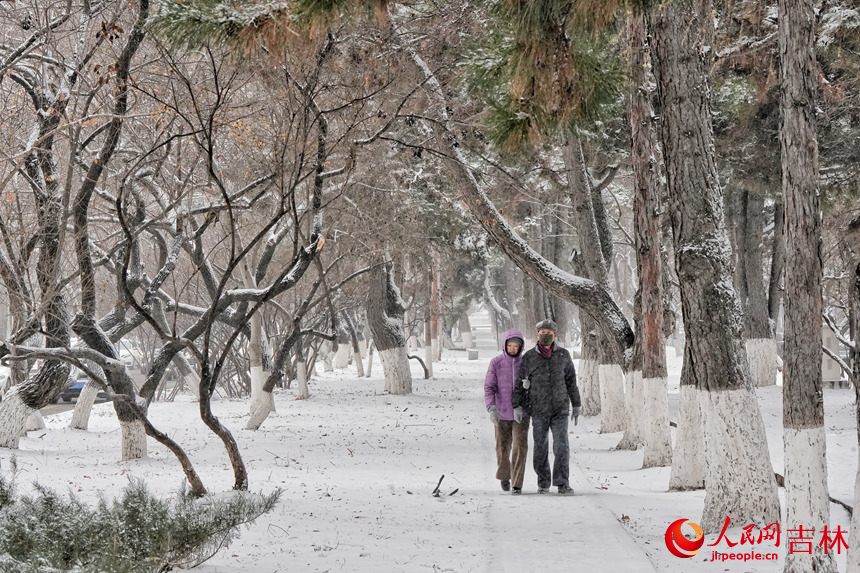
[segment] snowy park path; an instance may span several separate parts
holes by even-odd
[[[509,572],[540,571],[621,571],[637,573],[655,572],[654,568],[647,556],[637,545],[615,516],[600,503],[600,495],[576,463],[576,453],[572,452],[570,483],[577,495],[570,497],[559,497],[554,487],[548,495],[537,495],[536,475],[532,469],[532,439],[529,435],[529,456],[522,496],[516,497],[502,492],[493,478],[495,472],[494,457],[485,455],[486,467],[484,474],[489,487],[495,486],[499,492],[492,492],[492,507],[487,513],[492,546],[487,571]],[[485,364],[498,352],[485,316],[473,317],[472,324],[481,364]],[[492,431],[483,432],[485,451],[492,453],[494,446]]]

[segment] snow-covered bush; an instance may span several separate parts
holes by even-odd
[[[195,498],[184,485],[171,499],[160,499],[148,491],[144,482],[134,479],[116,500],[101,499],[94,509],[72,494],[62,495],[35,483],[35,494],[17,496],[13,481],[0,477],[0,571],[15,573],[74,571],[78,572],[121,573],[159,572],[198,565],[229,545],[238,535],[238,526],[252,522],[275,507],[281,491],[266,495],[257,495],[239,491]]]

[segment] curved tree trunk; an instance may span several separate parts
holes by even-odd
[[[69,375],[70,367],[64,362],[53,360],[47,360],[39,370],[36,375],[13,387],[0,403],[0,447],[17,449],[20,437],[24,434],[27,421],[31,413],[51,403],[56,396],[60,394]]]
[[[790,265],[785,268],[785,355],[783,383],[783,411],[785,462],[786,522],[806,525],[818,532],[830,524],[822,384],[822,259],[818,148],[815,118],[818,72],[814,49],[816,19],[813,1],[807,0],[779,0],[780,105],[781,117],[780,132],[783,198],[785,207],[785,248]],[[791,552],[786,556],[784,571],[788,573],[813,571],[826,573],[838,571],[831,553],[814,543],[811,553]]]
[[[91,380],[87,380],[77,400],[69,427],[73,429],[88,430],[88,424],[92,409],[99,392],[99,386]]]
[[[412,390],[412,380],[406,347],[406,341],[402,322],[405,310],[399,291],[394,283],[389,265],[379,265],[371,271],[369,291],[367,301],[367,318],[382,364],[385,380],[385,391],[392,394],[410,394]]]
[[[612,344],[608,350],[619,364],[626,364],[629,360],[634,337],[632,329],[607,289],[597,282],[572,275],[560,269],[540,255],[523,240],[502,216],[479,184],[460,148],[456,145],[456,137],[444,137],[452,132],[447,114],[445,93],[432,71],[411,45],[404,43],[403,48],[421,72],[441,119],[436,125],[440,141],[448,141],[446,151],[447,163],[458,180],[458,188],[463,201],[486,232],[492,237],[503,252],[528,276],[543,286],[546,290],[563,299],[574,303],[594,318],[605,337]]]
[[[700,522],[706,534],[720,530],[727,516],[737,524],[763,518],[767,524],[779,520],[779,502],[762,420],[751,384],[742,337],[741,308],[732,284],[731,250],[725,227],[719,182],[715,162],[708,79],[710,63],[713,29],[710,1],[678,0],[655,8],[650,23],[657,91],[663,118],[661,133],[666,168],[676,259],[686,334],[685,369],[703,395],[706,460],[707,464],[705,508]]]

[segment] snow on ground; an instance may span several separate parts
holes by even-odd
[[[465,352],[446,352],[431,381],[420,379],[420,365],[413,363],[414,393],[408,396],[385,396],[378,359],[370,379],[357,379],[353,369],[316,374],[311,381],[311,399],[298,401],[295,389],[276,391],[277,410],[257,433],[242,429],[247,419],[248,401],[217,400],[212,407],[238,440],[249,470],[251,491],[285,490],[278,508],[242,532],[240,539],[198,569],[201,573],[251,572],[512,571],[750,572],[781,572],[787,538],[784,530],[777,562],[709,562],[712,549],[729,550],[724,542],[712,548],[717,536],[708,536],[700,553],[691,559],[674,558],[665,547],[664,536],[669,523],[684,517],[696,523],[700,516],[705,492],[667,493],[669,468],[640,469],[643,452],[613,451],[622,434],[598,434],[599,418],[582,419],[572,431],[572,483],[577,496],[536,495],[536,478],[529,461],[522,497],[502,492],[495,478],[493,428],[483,407],[483,378],[489,360],[497,353],[484,315],[473,321],[480,358],[469,362]],[[16,451],[1,448],[2,470],[8,476],[10,456],[17,455],[20,487],[26,488],[34,481],[92,500],[117,493],[131,476],[144,479],[152,490],[168,495],[180,487],[183,477],[175,457],[151,439],[147,459],[120,463],[120,431],[109,404],[95,405],[89,431],[68,430],[71,412],[46,417],[47,430],[30,432]],[[177,402],[152,404],[151,420],[185,447],[210,492],[230,489],[234,478],[220,441],[204,427],[190,398],[180,398]],[[830,495],[851,504],[857,461],[852,389],[825,389]],[[781,386],[758,390],[775,471],[782,472]],[[676,420],[680,360],[670,347],[670,420]],[[832,527],[848,528],[849,514],[838,505],[831,505]],[[440,498],[430,495],[443,475]],[[729,530],[729,539],[739,541],[741,529]],[[844,549],[838,564],[844,572]]]

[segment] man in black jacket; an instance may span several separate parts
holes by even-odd
[[[531,414],[534,440],[533,467],[538,477],[538,494],[547,494],[551,484],[557,486],[559,494],[570,495],[574,493],[569,484],[569,463],[570,453],[568,437],[568,412],[572,421],[578,422],[581,406],[574,365],[569,352],[555,344],[557,329],[556,323],[548,319],[536,324],[538,344],[524,354],[516,380],[512,402],[515,420],[520,423],[525,416]],[[548,434],[552,431],[554,463],[550,474]],[[568,407],[568,402],[573,406],[572,411]]]

